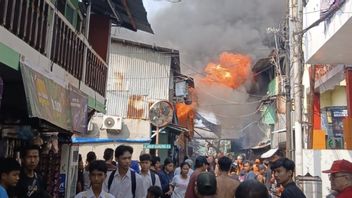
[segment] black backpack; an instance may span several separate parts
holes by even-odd
[[[150,171],[151,174],[152,186],[155,186],[156,177],[154,172],[152,171]]]
[[[135,172],[131,170],[130,173],[131,171],[131,178],[132,186],[132,190],[131,188],[132,192],[133,198],[135,198],[136,184],[136,174]],[[108,184],[108,191],[110,194],[110,188],[113,181],[116,170],[113,170],[110,175],[109,177]],[[155,174],[154,176],[154,182],[155,180]]]

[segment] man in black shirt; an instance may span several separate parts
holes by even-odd
[[[25,147],[21,152],[22,171],[21,172],[20,179],[16,187],[16,193],[18,193],[18,197],[25,198],[45,198],[50,197],[46,191],[42,179],[35,170],[37,167],[39,163],[39,152],[40,148],[36,145],[32,145],[32,146]]]
[[[295,164],[293,161],[286,158],[282,158],[277,160],[271,165],[271,169],[274,173],[274,176],[278,184],[282,185],[284,187],[284,191],[281,194],[280,198],[306,198],[306,197],[301,190],[297,187],[295,182],[293,182],[293,178],[292,180],[294,174]]]

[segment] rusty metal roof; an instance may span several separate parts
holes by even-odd
[[[155,102],[161,100],[170,100],[171,91],[173,88],[173,71],[172,66],[173,54],[160,52],[150,48],[142,47],[138,45],[128,45],[122,42],[112,42],[110,50],[110,57],[108,77],[107,88],[107,111],[108,115],[116,115],[124,117],[122,118],[149,120],[149,107]]]
[[[135,31],[139,30],[144,31],[149,33],[153,33],[151,26],[147,18],[147,13],[144,7],[142,0],[135,0],[131,1],[125,0],[95,0],[91,1],[92,5],[92,12],[99,14],[106,15],[110,16],[113,24],[124,27],[131,30]]]

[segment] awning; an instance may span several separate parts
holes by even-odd
[[[127,28],[134,31],[141,30],[146,32],[153,33],[151,26],[148,21],[147,17],[147,13],[144,7],[142,0],[135,0],[131,1],[123,0],[105,0],[101,1],[91,1],[92,5],[92,12],[103,15],[109,15],[112,20],[113,24]]]
[[[262,158],[264,159],[269,158],[275,154],[278,150],[278,148],[275,148],[271,149],[261,155],[261,159]]]
[[[251,148],[252,149],[256,150],[257,149],[262,149],[270,146],[271,144],[270,140],[268,141],[267,141],[264,143],[259,144]]]

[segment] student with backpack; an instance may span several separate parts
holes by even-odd
[[[131,160],[133,152],[133,147],[125,145],[121,145],[116,148],[115,153],[115,158],[118,163],[117,170],[113,171],[109,173],[104,183],[103,187],[104,191],[113,194],[117,198],[144,198],[146,190],[145,190],[142,177],[130,168]]]
[[[106,178],[106,174],[108,169],[106,164],[105,161],[101,160],[98,160],[91,162],[89,168],[89,176],[91,187],[86,191],[81,192],[74,197],[77,198],[89,198],[93,197],[104,198],[114,198],[114,196],[113,195],[103,191],[102,188],[103,183]]]
[[[170,184],[171,183],[174,176],[174,164],[171,159],[167,158],[164,161],[164,165],[163,170],[158,173],[158,174],[160,178],[162,189],[163,190],[163,194],[162,198],[169,198],[171,197]]]
[[[139,157],[140,163],[139,161],[141,168],[141,174],[143,181],[144,188],[147,189],[152,186],[157,186],[161,188],[161,185],[159,176],[154,172],[150,170],[152,159],[151,155],[149,154],[143,154]],[[147,190],[146,193],[147,195]]]

